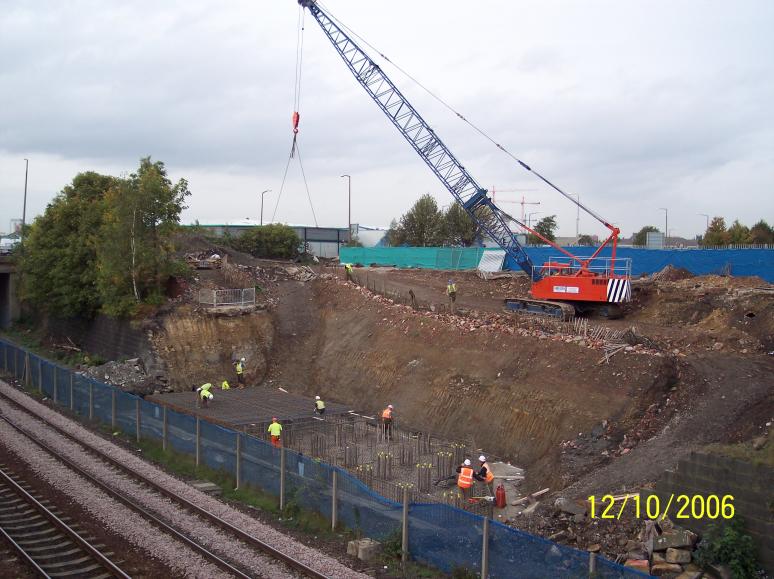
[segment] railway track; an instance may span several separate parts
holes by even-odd
[[[76,437],[10,398],[4,398],[3,402],[9,403],[16,409],[43,423],[62,437],[78,445],[91,455],[139,483],[146,493],[156,493],[171,501],[180,508],[206,521],[231,536],[231,541],[236,540],[284,565],[297,575],[316,578],[323,578],[327,576],[240,529],[214,514],[175,493]],[[116,490],[52,448],[15,421],[4,415],[0,415],[1,419],[26,438],[109,495],[150,521],[232,576],[244,578],[254,576],[245,570],[244,565],[227,561],[206,548],[184,531],[179,530],[170,522],[163,520],[131,498]],[[223,536],[223,541],[229,541],[227,537]]]
[[[102,579],[110,577],[129,578],[110,558],[114,554],[100,551],[105,547],[97,543],[95,537],[81,535],[76,524],[71,524],[54,509],[46,505],[46,501],[39,500],[13,472],[4,465],[0,465],[0,532],[19,561],[28,566],[37,574],[43,577],[74,577],[88,579]]]

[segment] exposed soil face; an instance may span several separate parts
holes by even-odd
[[[198,386],[205,382],[219,384],[225,379],[233,384],[237,381],[232,362],[243,356],[248,360],[246,378],[249,383],[257,383],[262,379],[268,367],[269,353],[272,347],[274,330],[271,316],[264,311],[211,313],[190,305],[182,305],[160,319],[160,327],[153,333],[153,341],[158,355],[162,357],[167,366],[170,386],[176,391],[191,390],[192,386]]]
[[[332,280],[321,280],[313,284],[289,284],[279,298],[280,307],[275,311],[279,331],[270,377],[272,384],[310,395],[319,394],[374,413],[392,402],[398,421],[412,429],[433,431],[453,439],[472,437],[479,447],[513,460],[522,466],[533,465],[530,474],[544,479],[555,478],[560,442],[610,419],[621,425],[633,422],[644,409],[672,386],[677,372],[671,359],[640,353],[611,358],[610,364],[596,365],[601,353],[578,345],[547,339],[537,339],[486,330],[469,331],[404,306],[391,305],[372,297],[366,290]]]

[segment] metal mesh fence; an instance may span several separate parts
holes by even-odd
[[[78,414],[85,417],[89,417],[90,401],[90,388],[92,391],[97,389],[91,381],[80,375],[74,373],[73,378],[73,402],[72,409]]]
[[[291,450],[285,450],[285,504],[320,513],[328,519],[332,516],[333,472],[336,471],[338,520],[346,527],[380,541],[401,534],[403,505],[380,495],[344,470]],[[483,517],[447,505],[411,503],[409,510],[409,552],[413,558],[450,573],[457,567],[480,573],[483,541]],[[489,522],[489,574],[490,578],[588,577],[588,554],[523,532],[496,522]],[[236,470],[236,441],[239,436],[241,451],[241,485],[259,489],[274,496],[280,496],[280,479],[281,451],[265,441],[204,421],[199,421],[200,461],[209,467],[234,474]],[[73,408],[79,415],[88,416],[90,407],[94,418],[109,426],[112,420],[115,395],[116,426],[132,436],[136,431],[137,400],[139,400],[141,437],[159,440],[163,437],[163,407],[79,374],[73,374]],[[29,376],[29,386],[38,387],[39,381],[44,393],[52,399],[56,383],[56,401],[63,406],[70,406],[70,372],[0,339],[0,362],[7,373],[21,380]],[[167,438],[170,448],[192,456],[196,451],[196,418],[167,409]],[[598,557],[596,577],[614,579],[648,576]]]
[[[196,449],[195,440],[195,418],[172,410],[167,410],[167,418],[168,444],[174,450],[181,453],[190,454],[194,454]]]
[[[161,440],[163,436],[163,407],[140,398],[140,428],[142,438],[149,438],[157,440]]]
[[[83,378],[92,384],[93,390],[93,415],[94,419],[99,421],[108,426],[112,424],[112,397],[113,387],[102,384],[87,378]]]
[[[116,427],[128,434],[132,434],[136,432],[136,402],[137,397],[118,390],[116,392]]]
[[[205,421],[200,421],[200,450],[202,463],[214,469],[223,471],[231,474],[235,474],[236,464],[236,432]]]

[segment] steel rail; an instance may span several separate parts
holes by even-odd
[[[327,579],[327,576],[317,571],[235,526],[207,510],[180,496],[115,459],[78,438],[10,398],[5,398],[6,401],[10,402],[19,409],[43,422],[49,427],[66,438],[78,444],[96,456],[162,495],[176,502],[216,525],[236,535],[239,539],[252,546],[257,548],[273,558],[281,561],[307,576],[317,579]]]
[[[128,575],[100,551],[49,509],[42,504],[37,499],[14,480],[4,469],[0,469],[0,483],[4,483],[7,487],[47,520],[55,527],[66,535],[68,539],[88,555],[113,576],[123,579],[132,579]],[[35,569],[45,577],[49,577],[48,573],[3,529],[2,533],[15,549],[19,551]]]
[[[84,469],[70,460],[62,456],[23,428],[14,423],[5,416],[0,416],[4,421],[35,444],[109,495],[174,537],[225,571],[243,579],[251,579],[251,576],[244,573],[226,561],[214,554],[143,507],[122,493],[116,490],[89,473]]]

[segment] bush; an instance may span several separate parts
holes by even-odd
[[[292,228],[286,225],[278,224],[271,224],[254,228],[237,238],[230,240],[231,244],[235,249],[249,253],[255,257],[266,258],[293,259],[298,256],[301,243],[300,239]]]
[[[745,531],[743,520],[737,518],[722,527],[710,525],[698,548],[697,557],[698,563],[704,567],[715,564],[727,565],[732,572],[734,578],[755,577],[758,566],[754,544],[752,538]]]

